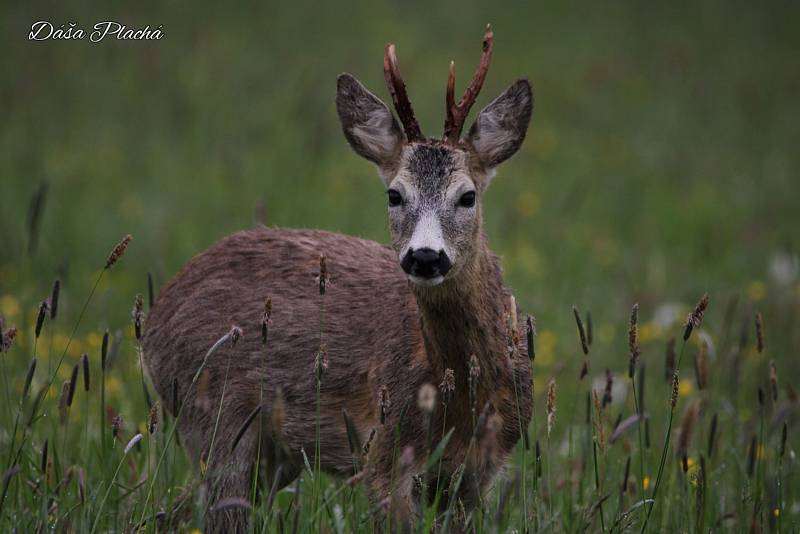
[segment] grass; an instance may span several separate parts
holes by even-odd
[[[643,334],[656,326],[651,321],[640,325],[637,304],[628,323],[628,358],[605,354],[586,332],[576,306],[563,312],[576,318],[579,334],[573,343],[585,356],[554,368],[541,369],[534,380],[550,375],[546,398],[538,394],[534,400],[547,420],[534,419],[505,473],[474,510],[464,510],[454,501],[441,513],[422,507],[418,530],[466,523],[479,532],[511,528],[523,531],[704,531],[704,527],[726,529],[793,530],[800,520],[791,426],[799,406],[793,384],[781,378],[783,359],[767,360],[764,313],[730,304],[723,320],[717,319],[705,296],[686,320],[679,311],[665,321],[663,334]],[[138,341],[144,312],[141,296],[137,296],[131,325],[121,325],[115,347],[108,348],[108,336],[90,333],[85,342],[74,335],[94,312],[94,300],[104,298],[96,283],[79,309],[74,324],[68,324],[69,314],[47,315],[53,300],[68,309],[72,296],[67,293],[29,304],[33,320],[11,339],[11,322],[3,324],[9,350],[2,352],[5,426],[1,451],[5,460],[0,497],[0,527],[73,529],[79,531],[187,529],[202,528],[210,502],[201,482],[204,466],[190,466],[176,441],[175,427],[191,391],[185,391],[175,419],[167,418],[144,392],[132,403],[124,393],[141,388]],[[280,491],[272,487],[268,499],[227,499],[214,506],[244,508],[252,519],[252,531],[300,530],[372,531],[375,510],[359,475],[345,481],[329,479],[319,469],[319,444],[312,462],[294,485]],[[683,336],[679,356],[667,358],[665,372],[672,380],[652,380],[645,391],[640,361],[656,367],[663,337]],[[686,354],[695,351],[706,359],[714,346],[716,360],[699,383],[679,374]],[[588,383],[586,424],[577,408],[566,419],[555,393],[557,383],[560,391],[585,392]],[[428,429],[428,468],[432,474],[449,435],[446,429]],[[775,318],[799,316],[800,300],[796,298],[764,302]],[[189,388],[196,387],[206,362],[223,343],[234,342],[242,333],[235,327],[211,346]],[[469,446],[479,454],[490,423],[483,412],[474,422],[475,436]],[[546,432],[547,442],[543,460],[525,450],[525,444]],[[128,423],[109,440],[104,435],[119,412]],[[363,460],[360,443],[349,443],[357,471]],[[610,363],[611,375],[592,369],[597,359]],[[318,356],[318,381],[324,379],[324,346]],[[738,380],[734,389],[723,384],[735,369]],[[130,348],[109,361],[109,352],[127,344]],[[724,341],[732,329],[741,328],[736,342]],[[685,414],[677,432],[673,420],[682,408]],[[631,458],[639,457],[639,473],[630,472]],[[653,435],[646,441],[641,437],[646,420]],[[707,449],[700,428],[710,425]],[[633,415],[635,431],[620,421]],[[459,474],[450,483],[455,489],[464,482]],[[427,474],[421,473],[416,483],[426,486]],[[546,462],[546,484],[538,462]],[[114,260],[99,272],[111,274]],[[103,423],[88,415],[103,412]],[[539,359],[550,349],[538,345]],[[51,346],[47,354],[36,352],[40,346]],[[651,451],[650,439],[664,445]],[[74,347],[90,347],[79,357]],[[26,313],[6,318],[25,320]]]
[[[800,520],[796,458],[798,409],[796,390],[800,280],[798,276],[798,121],[796,53],[798,7],[702,2],[687,6],[585,5],[572,10],[558,4],[482,6],[449,3],[412,7],[398,18],[395,5],[363,1],[350,8],[301,2],[244,12],[198,2],[190,19],[176,4],[153,5],[141,13],[89,2],[36,14],[26,4],[1,8],[0,33],[3,98],[0,144],[0,317],[18,332],[10,351],[0,354],[0,531],[70,526],[78,531],[154,529],[153,515],[178,509],[183,531],[202,527],[208,498],[197,486],[201,466],[190,465],[162,414],[155,434],[148,433],[149,410],[143,394],[131,307],[135,294],[154,293],[187,259],[220,237],[261,220],[274,225],[318,227],[388,241],[383,190],[371,167],[352,155],[341,135],[332,103],[335,74],[348,70],[385,98],[380,66],[383,43],[393,39],[424,132],[438,135],[447,65],[454,58],[461,73],[472,70],[483,25],[492,22],[496,40],[494,60],[478,108],[520,75],[532,78],[537,102],[529,139],[493,182],[484,202],[487,232],[521,307],[537,316],[534,420],[501,479],[471,520],[482,531],[601,531],[640,530],[649,513],[648,531],[750,531],[753,521],[763,530],[796,531]],[[362,483],[318,476],[316,451],[308,450],[308,470],[288,489],[247,499],[258,530],[368,530],[370,506]],[[88,24],[108,17],[138,25],[164,24],[166,38],[156,43],[28,43],[23,37],[32,21],[44,17]],[[61,424],[58,394],[86,352],[92,380],[88,391],[78,388]],[[638,341],[647,375],[629,376],[629,309],[639,302]],[[593,312],[588,376],[579,381],[584,356],[571,305]],[[696,298],[706,291],[712,296],[709,311],[682,349],[683,322]],[[681,358],[677,405],[671,410],[672,374],[662,362],[669,339],[676,337]],[[35,335],[38,311],[55,278],[62,280],[57,315],[44,317],[39,337]],[[690,369],[702,339],[709,344],[709,385],[701,391]],[[684,461],[675,446],[683,414],[696,401],[699,407]],[[137,237],[119,264],[103,269],[109,247],[128,231]],[[604,395],[606,367],[613,375],[612,401],[598,410],[585,400],[591,388]],[[551,378],[558,384],[557,418],[548,433],[545,395]],[[778,400],[773,400],[769,361],[775,361]],[[762,351],[754,327],[757,312],[763,316]],[[112,417],[124,420],[118,438],[112,438]],[[455,505],[438,524],[461,518]],[[430,454],[447,431],[435,429]],[[625,426],[639,405],[644,419]],[[144,437],[125,454],[125,445],[137,434]]]

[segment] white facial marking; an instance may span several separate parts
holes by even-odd
[[[435,213],[428,212],[422,214],[417,223],[406,250],[400,256],[401,260],[406,253],[410,250],[417,250],[426,248],[431,249],[437,252],[443,250],[450,257],[452,257],[447,248],[442,232],[440,223]]]
[[[440,284],[444,281],[444,277],[440,275],[433,278],[424,278],[413,275],[409,275],[408,277],[414,284],[425,287],[432,287],[436,286]]]

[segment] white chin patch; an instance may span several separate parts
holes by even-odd
[[[423,287],[432,287],[436,286],[440,284],[444,281],[444,277],[440,275],[432,278],[426,278],[420,277],[413,275],[409,275],[408,277],[410,281],[416,285]]]

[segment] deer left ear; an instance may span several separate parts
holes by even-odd
[[[522,79],[515,82],[483,109],[479,114],[470,129],[465,139],[474,149],[485,169],[490,170],[509,158],[516,153],[524,140],[532,113],[533,101],[532,89],[528,80]]]

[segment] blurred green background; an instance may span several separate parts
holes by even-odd
[[[425,133],[440,136],[444,115],[444,91],[448,61],[455,59],[461,88],[477,62],[483,25],[492,22],[497,40],[491,71],[477,106],[481,107],[517,77],[531,78],[537,99],[529,136],[521,152],[502,168],[486,197],[485,216],[492,247],[503,257],[508,282],[525,308],[536,313],[541,329],[572,333],[571,304],[592,310],[605,335],[624,354],[624,322],[631,302],[640,300],[646,321],[665,302],[691,303],[705,290],[718,299],[735,294],[756,304],[770,296],[800,300],[798,277],[800,77],[797,3],[681,2],[659,5],[638,3],[535,3],[389,2],[326,3],[299,1],[235,6],[214,2],[148,2],[131,5],[79,2],[5,5],[0,18],[0,122],[0,296],[14,294],[27,320],[58,274],[74,312],[111,247],[127,232],[136,238],[124,262],[105,282],[86,330],[125,323],[134,292],[144,292],[147,270],[162,284],[190,257],[227,233],[253,226],[261,202],[267,225],[322,228],[387,242],[385,194],[372,166],[352,153],[341,134],[334,106],[335,75],[347,70],[388,101],[382,77],[382,47],[388,40],[397,43],[401,66]],[[163,25],[164,39],[152,42],[28,42],[27,35],[36,19],[88,27],[104,19],[139,27]],[[42,184],[48,184],[35,247],[30,247],[30,205]],[[577,356],[577,342],[566,345]]]

